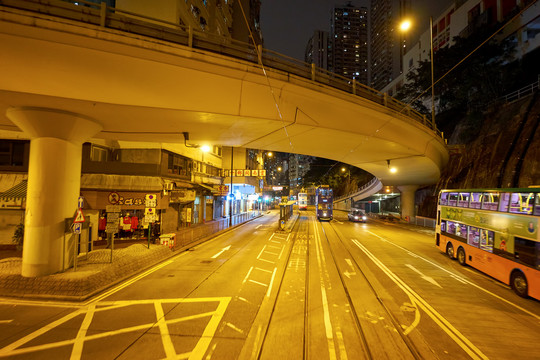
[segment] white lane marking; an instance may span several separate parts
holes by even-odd
[[[261,224],[257,226],[256,225],[255,229],[258,229],[264,225],[262,224]]]
[[[266,297],[270,297],[270,295],[273,284],[277,270],[277,268],[274,268],[274,271],[273,271],[269,286],[268,287],[267,294],[266,292]]]
[[[242,284],[245,284],[249,277],[251,273],[254,268],[252,265],[248,271],[247,275],[245,277],[242,282]]]
[[[163,303],[182,303],[205,302],[218,302],[217,310],[164,321],[166,325],[211,317],[205,328],[201,337],[192,352],[183,354],[175,354],[174,358],[202,359],[213,337],[231,299],[230,297],[222,297],[220,298],[178,298],[157,300],[153,299],[133,301],[107,301],[97,304],[93,304],[88,308],[96,306],[94,312],[98,312],[110,310],[119,307],[124,307],[143,304],[154,304],[154,308],[157,308],[156,302]],[[34,339],[55,328],[86,312],[88,309],[80,309],[69,314],[8,345],[0,350],[0,357],[24,354],[67,346],[74,344],[80,340],[79,338],[69,339],[63,340],[56,342],[20,348]],[[114,336],[127,333],[150,329],[160,325],[159,322],[151,322],[145,324],[84,336],[83,341],[90,341]],[[76,356],[71,359],[78,359]]]
[[[89,327],[92,321],[93,317],[95,313],[95,303],[89,306],[84,319],[80,327],[75,340],[72,351],[71,355],[71,359],[80,359],[82,355],[82,352],[85,338]]]
[[[439,287],[442,288],[442,286],[436,282],[436,280],[431,277],[425,275],[413,266],[414,265],[408,264],[406,264],[404,265],[420,275],[421,278],[429,282],[434,285]]]
[[[417,258],[421,259],[428,263],[445,272],[449,274],[453,278],[463,283],[468,284],[502,301],[539,320],[540,320],[540,316],[529,311],[505,299],[498,295],[493,293],[486,289],[456,274],[433,262],[421,256],[422,255],[415,254]],[[407,252],[411,252],[410,251],[370,231],[367,232],[390,244]]]
[[[224,324],[228,327],[229,327],[234,330],[241,334],[244,334],[244,331],[241,329],[237,327],[234,324],[227,322]]]
[[[347,270],[346,270],[342,273],[350,279],[351,274],[352,275],[356,275],[356,272],[353,265],[351,260],[349,259],[345,259],[345,260],[351,269],[351,272],[350,272]]]
[[[266,287],[270,286],[269,285],[255,280],[250,280],[252,279],[248,280],[249,282],[259,285]]]
[[[326,269],[326,265],[324,257],[324,253],[322,251],[322,246],[319,232],[317,227],[317,223],[314,222],[315,233],[317,262],[318,262],[319,270],[320,281],[322,302],[323,308],[323,316],[330,360],[336,360],[337,356],[334,343],[333,334],[332,323],[331,323],[327,299],[326,291],[324,282],[323,267]]]
[[[358,240],[352,239],[353,243],[361,250],[397,285],[406,293],[407,293],[414,297],[417,303],[439,326],[445,332],[466,352],[474,359],[479,359],[488,360],[488,357],[486,356],[462,334],[455,328],[441,315],[396,275],[391,271],[363,245]]]
[[[14,320],[0,320],[0,324],[4,324],[12,322]]]
[[[230,244],[229,246],[222,248],[222,250],[211,257],[212,258],[214,259],[218,257],[223,253],[226,251],[230,250],[231,246]]]
[[[172,342],[167,324],[165,320],[165,316],[164,314],[163,307],[160,301],[156,301],[154,304],[156,314],[157,322],[160,332],[162,342],[165,353],[167,358],[169,359],[173,358],[177,355],[174,346]]]
[[[261,256],[265,250],[267,245],[264,245],[262,249],[256,258],[259,259],[260,259]]]

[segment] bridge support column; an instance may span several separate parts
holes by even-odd
[[[6,116],[31,138],[28,178],[22,268],[22,276],[34,277],[52,274],[63,270],[65,250],[64,245],[65,219],[73,216],[77,207],[77,200],[80,193],[80,186],[82,151],[82,143],[100,131],[102,127],[94,121],[76,114],[54,109],[26,107],[7,109]]]
[[[407,219],[411,222],[415,217],[415,193],[419,186],[417,185],[403,185],[401,186],[397,186],[401,193],[401,215],[402,219]]]

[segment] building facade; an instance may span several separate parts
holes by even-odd
[[[371,18],[371,50],[370,73],[371,77],[370,86],[378,90],[380,90],[384,88],[401,74],[402,57],[407,46],[405,36],[397,31],[397,24],[410,12],[410,0],[379,0],[371,2],[370,14]]]
[[[350,79],[355,79],[364,84],[368,84],[368,10],[364,7],[356,7],[349,2],[346,6],[334,6],[332,15],[331,29],[332,53],[331,70],[335,73]]]

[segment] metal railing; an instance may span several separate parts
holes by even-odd
[[[532,95],[533,93],[539,89],[540,89],[540,74],[538,75],[538,79],[537,81],[522,88],[506,95],[503,97],[505,102],[509,103],[512,102],[516,101],[522,98],[523,97]]]
[[[357,195],[362,192],[369,189],[375,185],[379,182],[380,182],[377,177],[373,177],[369,182],[365,184],[353,191],[348,193],[348,194],[338,197],[333,201],[336,202],[341,201],[341,200],[353,197],[353,196]]]
[[[443,138],[442,134],[431,121],[423,114],[396,99],[360,83],[345,77],[286,56],[273,51],[235,40],[228,37],[208,33],[196,30],[191,27],[169,22],[124,10],[107,6],[105,2],[98,4],[83,0],[0,0],[0,6],[19,9],[112,29],[161,40],[190,47],[213,52],[236,58],[253,63],[260,67],[264,66],[274,71],[282,71],[288,78],[293,75],[310,80],[315,83],[329,86],[366,99],[390,109],[404,120],[410,119],[421,124],[430,129],[439,137]]]

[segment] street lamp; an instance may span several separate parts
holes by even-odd
[[[348,170],[347,177],[348,175],[348,179],[347,181],[345,190],[347,191],[345,191],[348,195],[350,184],[350,168],[348,169],[344,167],[342,167],[341,169],[341,173],[342,171],[343,173]]]
[[[434,98],[434,62],[433,39],[433,19],[431,15],[430,17],[429,27],[430,31],[430,57],[431,79],[431,119],[432,125],[435,129],[435,121]],[[412,24],[410,20],[406,19],[400,23],[399,27],[402,32],[406,32],[411,29]]]

